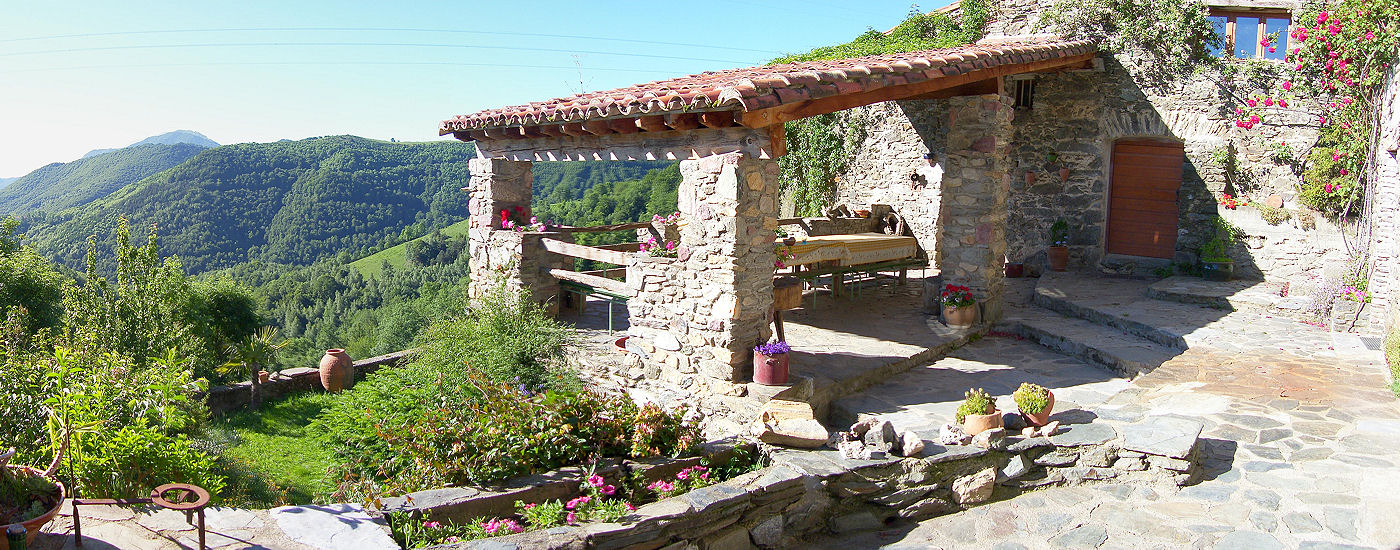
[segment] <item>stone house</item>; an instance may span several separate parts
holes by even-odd
[[[1050,224],[1063,217],[1071,224],[1072,268],[1146,274],[1177,264],[1193,264],[1214,215],[1228,218],[1250,235],[1232,253],[1244,277],[1317,283],[1349,258],[1345,236],[1358,230],[1311,215],[1297,203],[1292,166],[1274,162],[1233,129],[1230,93],[1250,85],[1193,78],[1171,87],[1145,81],[1134,58],[1100,53],[1092,43],[1033,33],[1048,0],[1005,0],[998,5],[984,41],[959,48],[723,71],[485,111],[444,120],[439,132],[477,143],[481,158],[472,160],[470,249],[475,290],[500,281],[530,289],[539,301],[553,304],[563,285],[584,285],[628,298],[632,337],[640,353],[662,367],[662,379],[722,392],[750,376],[750,348],[771,337],[773,237],[782,210],[776,159],[785,153],[783,122],[838,112],[863,119],[866,130],[834,192],[834,200],[856,209],[887,205],[900,215],[943,279],[969,285],[983,298],[986,321],[999,319],[1004,262],[1042,263]],[[662,258],[572,244],[571,233],[599,228],[542,228],[521,232],[502,227],[509,212],[528,212],[532,161],[681,159],[680,213],[677,258]],[[1235,54],[1249,58],[1247,30],[1271,31],[1299,6],[1285,2],[1231,2],[1215,14],[1223,27],[1238,35]],[[1396,287],[1394,226],[1361,232],[1375,245],[1377,305],[1384,312]],[[1217,205],[1217,195],[1231,189],[1293,212],[1289,222],[1272,225],[1253,209],[1227,210]],[[1316,137],[1301,111],[1263,131],[1264,139],[1309,145]],[[1393,149],[1380,162],[1384,177],[1371,219],[1393,219],[1396,189]],[[625,266],[625,279],[570,270],[576,257]],[[1221,150],[1234,150],[1248,179],[1218,162]]]

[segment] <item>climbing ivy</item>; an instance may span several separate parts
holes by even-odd
[[[782,189],[793,197],[796,215],[820,215],[833,198],[838,178],[848,169],[849,160],[866,135],[868,120],[860,111],[846,111],[841,113],[822,115],[786,123],[785,130],[788,152],[779,161],[782,172]],[[904,21],[887,33],[870,29],[850,42],[817,48],[805,53],[789,55],[773,60],[771,64],[843,58],[953,47],[974,42],[982,37],[990,15],[988,0],[960,0],[957,18],[943,12],[923,13],[915,5]]]

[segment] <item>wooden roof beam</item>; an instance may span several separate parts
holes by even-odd
[[[683,131],[696,129],[701,126],[700,120],[698,115],[693,113],[670,113],[663,116],[666,125],[673,130]]]
[[[649,132],[654,132],[665,131],[669,129],[666,124],[665,117],[661,115],[646,116],[636,119],[636,125],[643,130]]]
[[[722,128],[734,126],[736,122],[735,119],[736,111],[713,111],[701,113],[699,117],[701,124],[709,128]]]

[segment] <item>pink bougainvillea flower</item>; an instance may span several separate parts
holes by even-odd
[[[1237,107],[1235,112],[1236,112],[1237,115],[1243,115],[1243,109]]]
[[[1341,159],[1341,155],[1337,153],[1333,153],[1332,158],[1333,161],[1337,161]]]
[[[1264,105],[1267,106],[1273,106],[1275,101],[1271,98],[1265,98],[1264,101]]]
[[[429,529],[436,529],[441,528],[441,523],[434,521],[429,521],[424,523],[424,528]]]
[[[1260,122],[1260,118],[1256,115],[1251,115],[1250,119],[1250,123],[1253,124],[1257,124]]]
[[[1318,14],[1317,20],[1317,24],[1321,24],[1327,21],[1329,15],[1327,11],[1323,11]]]
[[[529,509],[533,508],[538,505],[535,503],[528,503],[530,504],[525,504],[523,508],[525,509]]]
[[[637,507],[631,503],[629,502],[627,502],[623,504],[628,511],[636,511]]]
[[[1372,31],[1368,31],[1364,36],[1364,39],[1369,41],[1374,39],[1374,34]]]
[[[1273,53],[1276,51],[1276,47],[1274,46],[1268,46],[1267,50],[1269,53]]]
[[[685,480],[689,478],[690,470],[682,470],[676,474],[676,479],[681,480]]]
[[[568,512],[566,516],[566,522],[569,524],[573,524],[577,523],[576,514],[573,512]]]
[[[1319,124],[1324,125],[1328,124],[1327,123],[1327,118],[1324,116],[1319,116]]]
[[[1285,107],[1285,109],[1288,105],[1286,99],[1281,99],[1277,102],[1280,107]]]
[[[1252,98],[1247,100],[1246,99],[1246,104],[1251,108],[1256,106],[1258,101]]]
[[[1345,168],[1341,168],[1339,173],[1344,176],[1347,175],[1348,175],[1349,171]]]

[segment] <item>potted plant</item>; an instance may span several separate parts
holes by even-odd
[[[1234,265],[1233,261],[1228,255],[1228,251],[1239,231],[1234,225],[1217,215],[1213,220],[1213,236],[1200,249],[1202,275],[1205,280],[1212,281],[1228,281],[1233,277]]]
[[[1051,270],[1062,272],[1067,270],[1068,258],[1069,226],[1065,219],[1060,218],[1053,223],[1050,229],[1050,243],[1047,249],[1047,254]]]
[[[965,394],[965,398],[955,412],[956,421],[963,426],[963,430],[969,435],[974,435],[991,429],[1003,427],[1002,417],[995,407],[995,402],[988,393],[981,389],[969,389]]]
[[[1030,426],[1039,427],[1047,424],[1054,405],[1054,395],[1048,388],[1032,383],[1022,383],[1012,396],[1021,414]]]
[[[53,519],[59,512],[65,497],[64,485],[51,479],[48,474],[33,468],[8,464],[9,459],[16,453],[14,449],[0,454],[0,532],[6,532],[15,525],[21,525],[27,532],[25,545],[32,544],[43,526]],[[0,538],[0,550],[9,550],[9,544],[4,538]],[[57,466],[58,460],[52,465]]]
[[[945,323],[951,327],[969,327],[976,323],[976,302],[968,286],[946,284],[940,295],[940,299],[942,304]]]
[[[761,344],[755,347],[753,360],[754,368],[754,382],[764,385],[779,385],[786,384],[788,380],[789,354],[791,347],[784,341],[776,341],[774,342]]]

